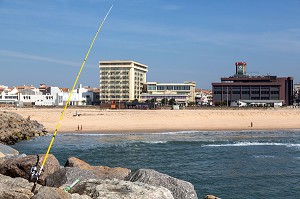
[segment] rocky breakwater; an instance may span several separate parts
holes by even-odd
[[[26,140],[39,136],[48,134],[47,133],[47,132],[42,124],[41,124],[34,120],[30,120],[29,116],[27,119],[26,119],[19,115],[20,114],[10,112],[6,112],[4,111],[5,112],[0,112],[0,143],[8,144],[11,145],[22,140]]]
[[[112,168],[105,166],[92,166],[82,160],[72,157],[67,160],[64,166],[60,166],[54,155],[51,155],[45,166],[45,170],[40,178],[39,183],[34,192],[30,191],[34,184],[27,181],[29,173],[29,167],[38,163],[39,168],[45,154],[40,154],[38,159],[37,156],[13,157],[4,160],[0,165],[0,198],[4,198],[49,199],[123,199],[197,199],[196,193],[192,184],[188,182],[171,177],[153,170],[143,169],[133,172],[129,169],[120,167]],[[67,192],[63,190],[77,179],[80,181]]]

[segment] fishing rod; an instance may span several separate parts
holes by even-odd
[[[65,112],[69,104],[74,90],[77,84],[78,80],[85,65],[87,59],[93,46],[96,39],[108,15],[113,7],[113,5],[112,5],[105,16],[100,25],[95,35],[89,48],[83,61],[79,71],[75,80],[72,88],[70,92],[66,103],[62,112],[61,113],[58,124],[57,125],[54,132],[51,140],[48,147],[47,151],[45,155],[41,166],[38,172],[37,165],[37,164],[31,168],[31,172],[30,177],[31,181],[34,182],[34,186],[32,190],[33,193],[37,180],[38,182],[39,177],[43,171],[43,169],[45,165],[52,146],[54,142],[55,138],[60,126],[62,121],[64,117]]]

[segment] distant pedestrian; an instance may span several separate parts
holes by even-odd
[[[79,124],[78,126],[78,132],[80,129]]]
[[[253,127],[253,123],[251,122],[250,126]]]
[[[82,131],[82,124],[80,130]]]

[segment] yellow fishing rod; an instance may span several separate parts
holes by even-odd
[[[38,163],[38,161],[36,165],[31,168],[30,180],[36,183],[39,177],[43,171],[43,169],[45,165],[49,154],[55,139],[56,135],[58,131],[62,121],[64,117],[65,112],[69,104],[74,90],[77,84],[78,80],[85,65],[87,59],[93,46],[96,39],[105,21],[113,6],[114,5],[112,5],[105,16],[98,29],[87,52],[85,57],[83,61],[79,71],[72,88],[70,92],[66,103],[62,112],[60,116],[59,121],[56,127],[49,145],[47,151],[45,155],[41,166],[39,172],[37,168]],[[33,191],[35,187],[36,186],[34,186]]]

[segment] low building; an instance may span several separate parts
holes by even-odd
[[[299,107],[300,103],[300,82],[299,82],[295,84],[294,85],[294,101],[295,105],[298,105]]]
[[[214,105],[221,104],[229,106],[233,101],[242,100],[282,100],[284,105],[293,105],[293,77],[281,77],[266,75],[268,76],[248,76],[246,73],[246,62],[236,62],[236,75],[229,77],[221,78],[221,83],[212,83],[213,99]]]
[[[200,89],[196,89],[196,94],[195,98],[196,100],[196,104],[200,106],[208,106],[212,105],[212,91],[210,90]]]
[[[239,100],[235,101],[232,101],[230,105],[230,106],[235,107],[279,107],[283,106],[283,100]]]
[[[196,83],[191,81],[190,82],[178,83],[166,83],[148,82],[144,84],[144,89],[142,94],[141,95],[141,100],[142,102],[154,100],[158,102],[159,102],[164,99],[170,100],[171,99],[175,99],[175,102],[178,104],[188,105],[190,103],[195,103],[195,91]]]

